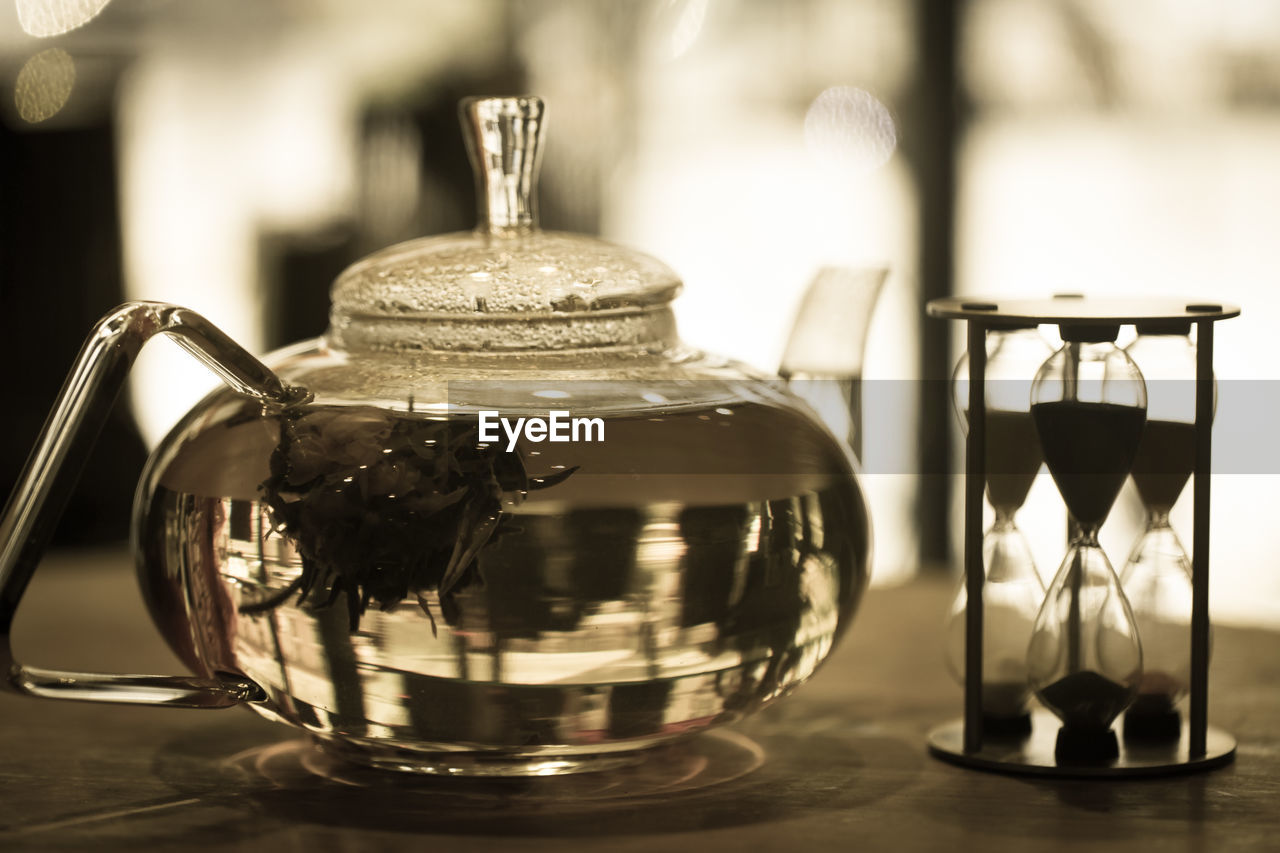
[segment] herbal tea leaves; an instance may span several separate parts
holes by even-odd
[[[520,502],[529,491],[554,486],[573,473],[574,468],[541,478],[529,478],[519,453],[503,453],[497,446],[481,444],[475,420],[417,418],[370,407],[306,406],[277,413],[281,438],[270,459],[270,476],[259,487],[276,527],[295,547],[302,561],[302,574],[287,588],[265,600],[240,606],[243,613],[259,612],[276,607],[296,593],[298,606],[328,608],[344,598],[353,632],[370,603],[386,611],[414,593],[436,589],[445,621],[453,625],[458,615],[454,595],[479,579],[476,561],[484,546],[503,533],[503,502]],[[421,596],[419,600],[435,628],[435,620]]]

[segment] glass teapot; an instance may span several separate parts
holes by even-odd
[[[424,773],[545,775],[604,767],[641,749],[739,718],[783,695],[810,676],[845,630],[867,583],[870,534],[868,515],[848,452],[778,380],[681,345],[669,304],[681,286],[672,270],[648,256],[590,238],[539,230],[534,197],[543,122],[542,101],[523,97],[468,99],[460,109],[479,188],[481,223],[475,231],[413,240],[364,257],[337,277],[328,333],[273,353],[261,363],[191,310],[157,303],[127,303],[100,322],[85,345],[0,522],[0,643],[12,690],[43,697],[211,708],[247,704],[262,715],[303,728],[329,753],[366,764]],[[13,615],[82,462],[139,348],[155,334],[166,333],[216,372],[227,384],[201,401],[154,450],[137,489],[133,535],[139,579],[155,623],[195,677],[67,673],[14,663],[7,639]]]

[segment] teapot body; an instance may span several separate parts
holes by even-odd
[[[867,582],[870,539],[868,515],[847,451],[781,383],[691,351],[553,354],[531,359],[395,352],[352,357],[319,339],[266,359],[283,381],[310,389],[314,399],[302,407],[271,409],[229,391],[215,392],[194,409],[158,447],[138,488],[134,531],[140,581],[154,618],[171,646],[198,674],[246,677],[262,689],[258,712],[310,731],[326,749],[369,764],[428,772],[565,772],[739,718],[782,696],[810,676],[848,625]],[[550,435],[510,426],[552,420]]]
[[[814,672],[847,627],[868,580],[870,524],[849,451],[781,381],[683,346],[669,305],[682,285],[673,271],[647,255],[585,236],[541,231],[532,189],[541,147],[542,103],[534,97],[465,100],[460,111],[476,169],[482,220],[474,231],[417,239],[367,255],[336,278],[326,335],[257,360],[203,317],[181,306],[137,301],[116,308],[91,331],[0,520],[0,652],[12,691],[49,698],[206,708],[248,704],[263,715],[307,730],[328,752],[378,767],[448,775],[546,775],[609,767],[639,750],[739,718],[785,695]],[[174,428],[148,460],[135,500],[133,536],[141,589],[160,631],[194,675],[115,675],[54,670],[18,663],[8,642],[13,615],[84,460],[143,343],[167,334],[225,381]]]

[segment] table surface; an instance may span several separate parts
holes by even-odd
[[[848,635],[818,674],[791,697],[731,730],[736,741],[720,739],[710,746],[756,743],[764,761],[746,775],[678,792],[608,797],[626,785],[554,788],[555,779],[476,784],[460,780],[411,780],[395,774],[331,779],[302,770],[307,753],[293,730],[261,719],[247,709],[204,711],[93,705],[0,695],[0,849],[219,849],[289,851],[468,850],[752,850],[947,849],[956,845],[993,850],[1191,850],[1280,850],[1280,633],[1216,628],[1214,638],[1209,720],[1239,737],[1238,760],[1223,770],[1177,777],[1106,782],[1023,778],[961,769],[929,758],[923,742],[928,728],[960,712],[961,693],[940,664],[941,618],[951,589],[939,579],[869,593]],[[15,634],[18,658],[49,667],[114,671],[179,672],[182,668],[157,638],[136,591],[128,558],[120,551],[55,554],[40,568],[19,614]]]

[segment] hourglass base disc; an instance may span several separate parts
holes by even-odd
[[[1032,714],[1033,722],[1031,734],[1024,738],[985,737],[981,750],[966,754],[963,745],[963,719],[952,720],[933,729],[928,736],[928,748],[933,757],[963,766],[995,772],[1048,776],[1097,778],[1169,775],[1213,769],[1230,763],[1235,758],[1236,742],[1231,735],[1211,726],[1207,730],[1205,755],[1192,757],[1189,748],[1189,724],[1184,720],[1178,741],[1155,743],[1118,739],[1118,757],[1111,761],[1095,764],[1060,764],[1055,756],[1060,721],[1048,711],[1037,711]]]

